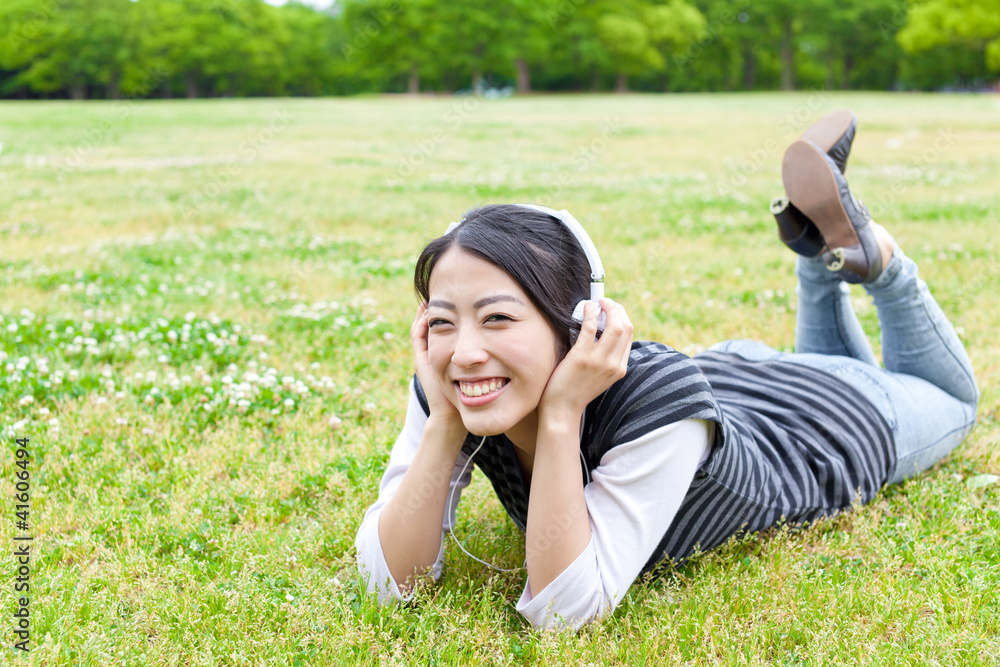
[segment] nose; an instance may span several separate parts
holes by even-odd
[[[466,368],[485,362],[488,358],[488,354],[483,344],[481,333],[476,327],[459,327],[455,346],[452,356],[452,363],[459,367]]]

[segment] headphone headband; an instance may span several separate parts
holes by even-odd
[[[603,266],[595,245],[581,224],[565,209],[557,211],[547,207],[531,204],[516,204],[516,205],[535,210],[549,215],[561,221],[576,239],[584,251],[591,269],[591,300],[598,301],[604,296],[604,286],[605,274]],[[457,222],[451,222],[445,234],[450,233],[465,220]]]

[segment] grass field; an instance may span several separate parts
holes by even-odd
[[[31,535],[30,654],[14,650],[16,562],[3,558],[3,664],[60,665],[554,664],[996,665],[1000,658],[1000,388],[1000,234],[1000,99],[995,96],[815,94],[527,97],[492,102],[473,98],[196,101],[96,103],[0,103],[0,419],[4,549],[14,549],[16,536]],[[736,540],[657,580],[635,585],[613,617],[576,635],[536,634],[514,610],[524,575],[493,573],[450,548],[442,581],[411,606],[380,608],[362,594],[355,571],[353,539],[402,423],[411,368],[408,334],[415,307],[411,267],[421,246],[477,203],[530,201],[570,210],[594,236],[608,273],[608,294],[627,307],[639,339],[659,340],[691,354],[719,340],[745,336],[790,349],[794,341],[794,256],[779,243],[766,205],[780,191],[783,148],[820,115],[845,105],[857,111],[861,123],[847,172],[852,187],[913,258],[968,346],[982,391],[978,425],[965,443],[929,473],[881,493],[871,505],[813,525]],[[456,531],[475,554],[512,567],[523,560],[523,541],[480,475],[464,498]],[[30,518],[26,532],[15,524],[16,438],[29,437]],[[855,307],[878,350],[875,310],[858,288]]]

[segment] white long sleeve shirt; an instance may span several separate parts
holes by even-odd
[[[591,540],[577,558],[543,589],[532,596],[528,580],[515,608],[536,628],[578,628],[587,622],[610,614],[644,566],[672,522],[698,468],[707,460],[714,434],[714,423],[690,419],[670,424],[608,450],[591,474],[591,482],[583,488],[591,529]],[[355,540],[360,571],[368,577],[368,591],[377,594],[380,602],[410,599],[401,593],[385,562],[378,527],[382,507],[392,498],[417,451],[427,418],[417,399],[411,382],[409,402],[404,427],[393,446],[376,502],[367,510]],[[449,496],[455,499],[442,520],[441,548],[430,573],[436,581],[440,577],[444,553],[444,535],[453,525],[461,490],[471,482],[471,471],[459,476],[469,457],[460,453],[450,483]]]

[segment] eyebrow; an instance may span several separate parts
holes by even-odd
[[[515,296],[506,294],[500,294],[482,298],[476,301],[473,305],[473,309],[479,309],[497,302],[511,302],[523,305],[525,304]],[[435,299],[428,302],[428,307],[438,307],[450,310],[457,310],[456,306],[450,302]]]

